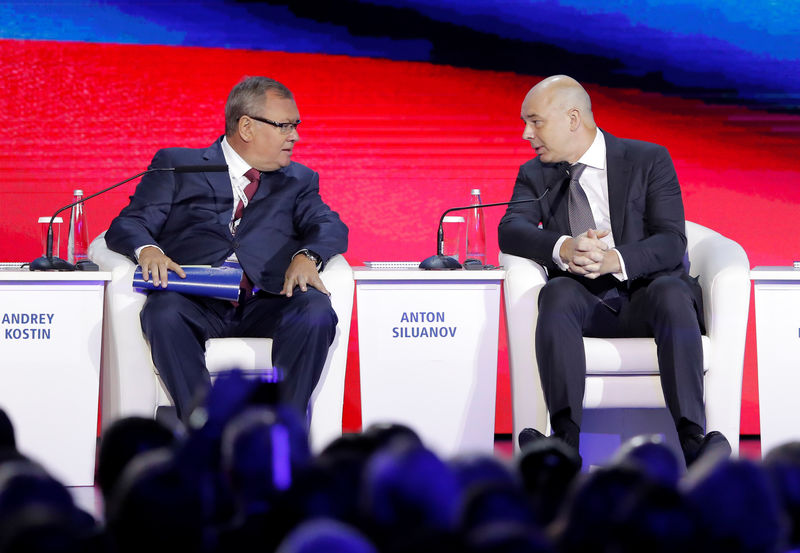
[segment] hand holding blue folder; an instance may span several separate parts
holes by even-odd
[[[240,267],[225,266],[217,267],[189,265],[182,266],[187,278],[181,278],[171,270],[167,288],[153,285],[152,281],[143,281],[141,267],[137,267],[133,276],[133,289],[144,292],[165,290],[170,290],[185,294],[201,296],[231,301],[238,301],[243,271]]]

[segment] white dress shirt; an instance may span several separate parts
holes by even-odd
[[[243,203],[246,208],[248,204],[248,199],[244,191],[250,182],[244,174],[252,168],[230,145],[224,136],[221,142],[221,148],[228,167],[229,176],[231,181],[232,189],[234,200],[232,210],[230,214],[231,218],[230,227],[233,233],[239,224],[239,220],[234,220],[234,216],[239,203]]]
[[[612,274],[621,281],[627,280],[624,261],[619,251],[614,248],[615,244],[611,227],[608,193],[608,187],[606,153],[606,146],[603,133],[598,128],[594,139],[590,147],[580,158],[577,163],[584,163],[586,167],[580,176],[579,183],[586,195],[591,209],[597,230],[608,230],[609,234],[600,239],[611,249],[613,248],[620,260],[621,272]],[[556,265],[564,271],[568,270],[568,265],[563,262],[560,257],[560,249],[565,240],[572,237],[565,235],[556,242],[552,256]]]

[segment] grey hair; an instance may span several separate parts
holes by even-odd
[[[291,91],[283,84],[275,80],[265,77],[244,77],[231,91],[227,100],[225,108],[225,136],[232,136],[237,131],[239,119],[245,115],[257,115],[269,90],[281,98],[294,99]]]

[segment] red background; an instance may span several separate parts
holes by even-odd
[[[420,260],[434,252],[436,223],[444,208],[467,203],[470,188],[481,188],[484,203],[508,200],[519,165],[533,156],[529,146],[521,140],[520,102],[539,77],[426,64],[335,56],[184,47],[108,45],[57,42],[0,40],[0,72],[3,76],[3,93],[0,97],[0,259],[28,261],[41,254],[36,220],[68,202],[75,187],[91,193],[145,169],[156,149],[168,146],[206,147],[224,131],[223,104],[231,87],[244,75],[266,75],[279,79],[294,91],[303,122],[294,159],[319,171],[322,195],[351,228],[348,261],[355,266],[366,260]],[[800,170],[796,161],[800,134],[800,117],[704,103],[633,90],[609,89],[586,83],[600,127],[614,135],[658,142],[670,148],[681,182],[688,219],[710,227],[741,243],[753,265],[787,265],[800,257],[800,238],[794,226],[800,195]],[[745,434],[758,434],[757,388],[754,330],[751,316],[746,352],[741,431]],[[136,184],[132,182],[86,205],[91,236],[100,233],[126,203]],[[348,365],[345,430],[360,428],[357,326],[354,318]],[[507,356],[504,328],[500,338],[497,416],[497,432],[511,431]],[[487,210],[488,261],[497,261],[496,227],[503,209]]]

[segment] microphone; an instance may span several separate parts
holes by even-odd
[[[545,197],[551,189],[552,185],[547,187],[541,195],[535,198],[511,201],[450,208],[443,212],[441,216],[438,228],[437,243],[437,254],[427,258],[420,263],[419,268],[426,270],[448,270],[461,269],[462,265],[452,257],[443,255],[443,219],[449,213],[454,211],[489,207],[507,205],[512,205],[539,201]]]
[[[167,170],[172,170],[176,173],[185,173],[208,172],[228,172],[228,165],[186,165],[184,166],[179,166],[172,168],[164,169]]]
[[[214,172],[224,172],[228,170],[228,165],[187,165],[165,168],[153,168],[146,170],[77,201],[64,206],[56,211],[51,218],[48,227],[46,247],[46,255],[38,258],[31,262],[29,267],[31,271],[63,271],[86,270],[98,270],[97,265],[88,260],[83,260],[74,265],[65,260],[53,256],[53,222],[58,214],[66,210],[133,180],[153,172],[168,171],[179,173]]]

